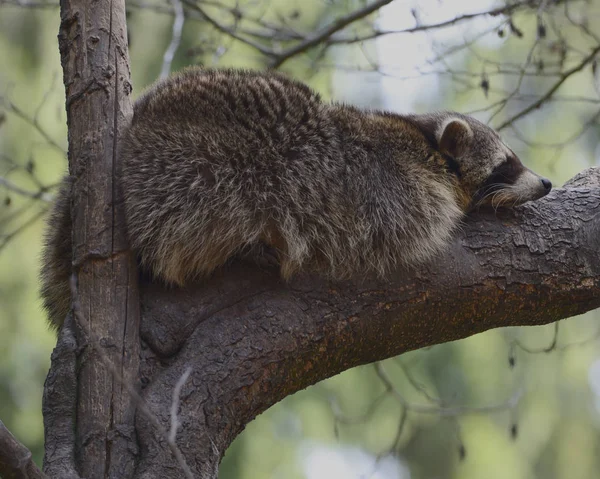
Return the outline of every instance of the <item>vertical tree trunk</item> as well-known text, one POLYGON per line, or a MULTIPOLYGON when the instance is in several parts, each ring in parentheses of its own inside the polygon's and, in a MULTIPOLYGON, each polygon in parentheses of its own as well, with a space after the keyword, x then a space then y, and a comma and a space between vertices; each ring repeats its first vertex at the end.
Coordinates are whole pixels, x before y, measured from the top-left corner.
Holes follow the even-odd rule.
MULTIPOLYGON (((75 465, 79 475, 88 479, 110 477, 117 478, 130 477, 133 471, 136 447, 133 421, 135 409, 135 402, 123 385, 137 385, 139 378, 139 299, 136 265, 129 251, 122 226, 123 213, 116 178, 119 171, 117 152, 118 137, 132 116, 131 91, 124 0, 60 0, 61 20, 59 43, 66 95, 69 150, 69 171, 74 180, 71 215, 73 220, 74 269, 78 281, 76 298, 80 306, 80 314, 76 321, 77 343, 77 395, 75 419, 75 465), (116 374, 106 362, 108 358, 116 374)), ((44 467, 48 474, 58 477, 62 459, 47 449, 44 467)), ((53 430, 46 425, 46 444, 53 444, 53 430)))

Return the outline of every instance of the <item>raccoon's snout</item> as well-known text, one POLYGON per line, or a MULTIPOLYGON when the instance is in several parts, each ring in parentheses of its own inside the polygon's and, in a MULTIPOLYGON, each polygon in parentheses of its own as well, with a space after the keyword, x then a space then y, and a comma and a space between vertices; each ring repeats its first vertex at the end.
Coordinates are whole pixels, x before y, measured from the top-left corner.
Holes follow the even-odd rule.
POLYGON ((535 192, 534 191, 532 197, 525 201, 531 200, 535 200, 543 197, 547 195, 552 189, 552 185, 551 181, 546 178, 538 177, 538 185, 535 192))
POLYGON ((542 178, 541 181, 542 185, 544 188, 547 194, 551 191, 552 187, 552 185, 551 181, 545 178, 542 178))
POLYGON ((497 199, 501 203, 514 206, 522 204, 526 202, 536 200, 545 196, 551 191, 552 187, 551 181, 536 174, 529 169, 525 169, 519 176, 515 182, 511 185, 507 185, 497 199))
POLYGON ((485 188, 478 193, 484 197, 475 204, 488 204, 494 207, 513 207, 531 201, 539 199, 547 195, 551 191, 552 187, 551 181, 536 174, 528 169, 524 168, 514 182, 505 184, 499 183, 493 184, 491 188, 485 188))

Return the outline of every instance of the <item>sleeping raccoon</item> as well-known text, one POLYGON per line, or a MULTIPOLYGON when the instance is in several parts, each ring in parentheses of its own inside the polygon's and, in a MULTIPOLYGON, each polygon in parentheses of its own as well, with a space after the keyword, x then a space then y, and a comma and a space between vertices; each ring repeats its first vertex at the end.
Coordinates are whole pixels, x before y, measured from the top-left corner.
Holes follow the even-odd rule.
MULTIPOLYGON (((528 170, 492 129, 470 117, 449 111, 422 115, 402 115, 325 103, 309 87, 275 72, 189 69, 154 85, 135 103, 133 121, 121 139, 120 156, 128 238, 142 265, 165 283, 181 285, 209 274, 246 247, 262 243, 275 249, 284 279, 299 271, 312 271, 337 279, 374 271, 382 275, 399 265, 415 265, 429 260, 448 245, 465 212, 480 204, 512 206, 547 195, 552 183, 528 170)), ((70 182, 66 180, 49 221, 42 272, 42 294, 52 325, 59 327, 70 307, 69 279, 71 268, 70 182)))

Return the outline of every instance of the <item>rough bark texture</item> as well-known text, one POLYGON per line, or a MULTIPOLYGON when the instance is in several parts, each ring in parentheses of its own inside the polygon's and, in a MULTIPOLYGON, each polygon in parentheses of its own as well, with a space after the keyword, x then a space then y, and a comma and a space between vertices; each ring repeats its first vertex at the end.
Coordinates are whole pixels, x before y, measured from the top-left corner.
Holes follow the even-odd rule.
POLYGON ((85 325, 78 321, 76 330, 77 350, 70 348, 68 339, 57 351, 48 377, 44 399, 46 443, 44 470, 48 475, 62 478, 77 473, 86 478, 127 478, 133 473, 136 444, 134 429, 135 402, 101 358, 100 350, 109 359, 125 382, 134 385, 139 383, 139 299, 137 270, 122 230, 122 210, 115 179, 118 174, 116 148, 119 134, 130 119, 132 111, 124 0, 100 0, 92 2, 61 0, 61 20, 59 43, 66 95, 69 149, 69 170, 74 179, 72 210, 74 255, 73 262, 78 279, 77 297, 85 325), (64 375, 66 371, 77 372, 71 386, 64 375), (67 418, 65 408, 76 403, 76 413, 67 418), (68 445, 69 422, 76 432, 68 445), (76 354, 77 367, 71 363, 76 354))

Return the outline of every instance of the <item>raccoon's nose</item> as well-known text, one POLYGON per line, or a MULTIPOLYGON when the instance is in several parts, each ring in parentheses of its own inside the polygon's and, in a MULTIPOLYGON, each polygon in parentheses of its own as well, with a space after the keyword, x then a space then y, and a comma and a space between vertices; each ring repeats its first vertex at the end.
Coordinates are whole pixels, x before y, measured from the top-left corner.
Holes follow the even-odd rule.
POLYGON ((547 192, 551 191, 552 185, 551 181, 545 178, 543 178, 542 177, 541 182, 546 191, 547 192))

